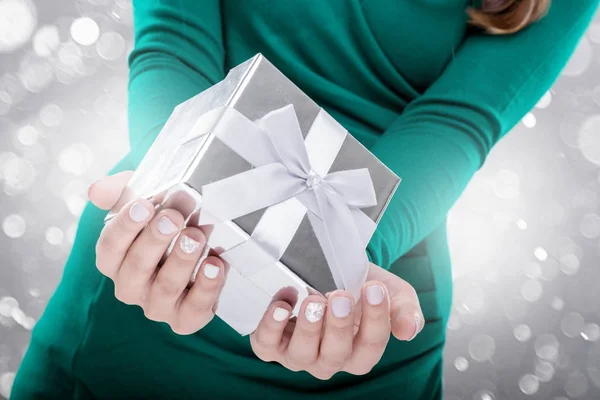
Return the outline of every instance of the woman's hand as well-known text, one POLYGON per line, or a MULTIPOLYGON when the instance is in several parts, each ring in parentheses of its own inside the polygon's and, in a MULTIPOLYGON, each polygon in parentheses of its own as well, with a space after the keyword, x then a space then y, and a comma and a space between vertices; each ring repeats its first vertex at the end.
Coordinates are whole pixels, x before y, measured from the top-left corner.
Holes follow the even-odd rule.
POLYGON ((319 295, 311 295, 304 300, 297 319, 288 319, 294 304, 282 300, 273 302, 257 329, 251 336, 251 344, 256 355, 264 361, 276 361, 292 371, 305 370, 319 379, 330 379, 336 372, 343 371, 357 375, 366 374, 378 363, 390 338, 390 331, 398 340, 411 340, 423 329, 424 320, 417 295, 413 287, 397 276, 371 263, 367 282, 362 288, 360 300, 355 306, 350 293, 340 290, 332 292, 325 298, 319 295))
MULTIPOLYGON (((173 331, 180 334, 192 334, 206 325, 214 316, 213 307, 219 294, 224 278, 224 264, 219 258, 210 256, 204 261, 191 288, 187 289, 190 278, 206 243, 205 236, 199 228, 184 226, 184 216, 175 209, 163 209, 157 212, 153 203, 144 199, 138 199, 123 206, 115 217, 104 226, 96 246, 96 264, 99 271, 114 281, 116 298, 125 303, 141 306, 147 319, 169 323, 173 331), (181 232, 172 251, 160 268, 156 268, 172 241, 181 232)), ((97 207, 107 210, 115 206, 133 171, 124 171, 95 182, 89 187, 88 196, 97 207)))

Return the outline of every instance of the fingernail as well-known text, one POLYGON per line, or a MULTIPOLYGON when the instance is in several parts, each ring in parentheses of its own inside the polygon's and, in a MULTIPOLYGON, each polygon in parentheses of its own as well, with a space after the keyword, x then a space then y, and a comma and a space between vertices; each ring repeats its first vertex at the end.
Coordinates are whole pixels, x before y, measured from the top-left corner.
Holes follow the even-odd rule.
POLYGON ((218 276, 220 268, 218 266, 210 264, 205 264, 203 269, 203 273, 206 277, 210 279, 214 279, 218 276))
POLYGON ((290 313, 287 309, 280 307, 276 307, 273 313, 273 319, 278 322, 282 322, 288 318, 290 313))
POLYGON ((131 219, 135 222, 140 222, 144 220, 148 217, 150 213, 147 208, 138 202, 135 202, 131 207, 129 213, 131 219))
POLYGON ((351 300, 347 297, 339 296, 332 299, 332 311, 335 317, 339 318, 343 318, 347 317, 350 313, 352 307, 351 300))
POLYGON ((413 336, 409 339, 408 340, 408 341, 412 341, 417 335, 420 331, 420 327, 421 323, 420 324, 421 319, 418 313, 414 315, 415 329, 413 336))
POLYGON ((309 322, 313 323, 317 322, 322 319, 324 312, 325 307, 325 303, 317 302, 311 302, 306 305, 305 312, 305 317, 309 322))
POLYGON ((381 304, 384 298, 384 290, 382 286, 377 284, 375 285, 371 285, 367 287, 365 291, 366 293, 367 300, 370 305, 377 305, 381 304))
POLYGON ((180 247, 183 252, 187 254, 192 254, 196 252, 199 248, 201 244, 197 241, 191 238, 186 235, 181 235, 180 243, 180 247))
POLYGON ((178 228, 168 217, 164 216, 159 219, 158 224, 158 229, 161 234, 165 235, 169 235, 177 231, 179 229, 178 228))

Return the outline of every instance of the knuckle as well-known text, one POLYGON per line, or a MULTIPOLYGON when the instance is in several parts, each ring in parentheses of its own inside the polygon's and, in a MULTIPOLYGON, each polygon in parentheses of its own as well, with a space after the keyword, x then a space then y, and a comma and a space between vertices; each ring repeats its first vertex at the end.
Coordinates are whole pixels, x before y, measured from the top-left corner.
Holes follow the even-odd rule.
POLYGON ((127 222, 126 219, 123 214, 120 214, 115 216, 111 224, 111 229, 115 230, 117 234, 121 234, 130 232, 132 229, 127 222))
POLYGON ((136 305, 139 303, 138 302, 132 294, 128 291, 124 290, 118 286, 116 284, 115 286, 115 298, 121 302, 128 305, 136 305))
POLYGON ((313 339, 318 338, 320 337, 322 332, 321 329, 312 329, 297 323, 294 329, 294 334, 302 337, 308 339, 313 339))
POLYGON ((154 284, 162 296, 169 297, 175 297, 179 295, 183 289, 180 284, 169 277, 165 274, 159 273, 156 278, 154 284))
POLYGON ((273 342, 268 341, 264 339, 263 335, 258 334, 254 336, 254 341, 257 347, 261 349, 263 351, 267 353, 274 353, 278 349, 279 343, 273 342))
POLYGON ((353 321, 349 321, 342 325, 334 323, 330 323, 326 330, 326 335, 331 336, 337 340, 344 340, 352 335, 353 321))
POLYGON ((107 254, 111 254, 119 251, 116 245, 117 241, 115 239, 114 235, 109 232, 104 230, 101 234, 97 242, 96 247, 96 252, 98 255, 107 254))
POLYGON ((334 353, 330 354, 323 354, 321 358, 323 367, 325 371, 332 372, 332 371, 336 372, 342 370, 346 364, 350 356, 350 353, 334 353))
POLYGON ((138 251, 134 249, 131 249, 127 254, 127 255, 122 263, 127 265, 132 268, 130 269, 137 270, 142 269, 144 265, 146 260, 143 255, 143 254, 138 251))
POLYGON ((170 326, 172 331, 177 334, 180 335, 190 335, 196 332, 197 330, 190 326, 189 324, 176 320, 177 321, 170 322, 169 325, 170 326))
POLYGON ((406 286, 405 291, 410 298, 417 300, 418 298, 418 294, 414 287, 411 285, 407 285, 407 288, 406 286))
POLYGON ((97 253, 96 258, 96 266, 99 271, 100 272, 104 275, 108 277, 112 277, 112 271, 110 267, 110 264, 106 257, 102 256, 97 253))
POLYGON ((272 347, 267 345, 258 337, 260 335, 251 335, 251 346, 253 351, 257 357, 263 361, 267 362, 271 362, 276 360, 276 354, 272 347))
POLYGON ((162 322, 166 322, 167 318, 163 315, 165 314, 155 307, 151 306, 148 306, 143 308, 144 314, 146 318, 153 321, 162 322))
POLYGON ((389 309, 384 307, 370 307, 365 314, 365 317, 373 323, 386 322, 389 320, 389 309))
POLYGON ((359 338, 357 341, 357 346, 367 349, 370 352, 378 352, 382 353, 385 349, 389 341, 389 336, 374 339, 370 338, 359 338))
POLYGON ((328 380, 332 378, 335 373, 334 371, 329 371, 319 370, 321 371, 317 371, 311 372, 311 375, 320 380, 328 380))
POLYGON ((296 370, 308 370, 310 366, 314 364, 315 360, 313 357, 308 357, 300 354, 292 353, 288 352, 286 356, 286 363, 291 367, 296 370))
POLYGON ((215 300, 210 297, 205 295, 203 292, 201 296, 197 296, 188 299, 188 304, 191 309, 191 312, 196 315, 201 315, 204 317, 210 316, 211 318, 214 314, 212 309, 214 305, 215 300))
POLYGON ((347 372, 353 375, 365 375, 369 374, 372 370, 374 366, 373 364, 367 364, 363 365, 359 365, 347 370, 347 372))

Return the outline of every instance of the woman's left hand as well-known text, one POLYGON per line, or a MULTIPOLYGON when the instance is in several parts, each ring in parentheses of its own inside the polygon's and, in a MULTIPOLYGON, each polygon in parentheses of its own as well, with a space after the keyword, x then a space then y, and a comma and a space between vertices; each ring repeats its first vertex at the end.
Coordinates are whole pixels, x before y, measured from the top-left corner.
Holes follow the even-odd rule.
POLYGON ((260 359, 270 362, 274 361, 293 371, 305 370, 320 380, 330 379, 336 372, 343 371, 356 375, 367 374, 379 362, 390 338, 390 333, 398 339, 406 341, 411 340, 423 329, 424 319, 416 292, 412 286, 397 276, 371 263, 366 285, 362 288, 360 301, 355 304, 350 294, 342 290, 332 292, 325 298, 320 295, 310 295, 304 300, 297 319, 289 319, 293 305, 283 301, 276 301, 271 304, 255 332, 251 336, 251 344, 255 353, 260 359))

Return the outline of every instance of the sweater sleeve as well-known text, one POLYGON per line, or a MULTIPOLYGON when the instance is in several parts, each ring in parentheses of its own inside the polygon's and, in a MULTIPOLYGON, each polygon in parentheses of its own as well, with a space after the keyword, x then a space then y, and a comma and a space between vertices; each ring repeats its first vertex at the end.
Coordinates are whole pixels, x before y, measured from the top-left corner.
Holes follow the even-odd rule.
POLYGON ((225 77, 224 64, 225 55, 222 35, 221 0, 134 0, 134 48, 129 58, 130 73, 128 94, 129 136, 131 155, 136 166, 141 160, 176 106, 220 81, 225 77))
POLYGON ((367 249, 371 260, 385 269, 421 241, 445 220, 447 213, 459 197, 476 171, 481 167, 491 149, 536 103, 553 84, 571 56, 597 8, 600 0, 554 0, 545 18, 516 34, 504 36, 496 36, 475 32, 467 37, 440 77, 420 96, 410 103, 372 147, 372 152, 403 179, 379 225, 367 249))

